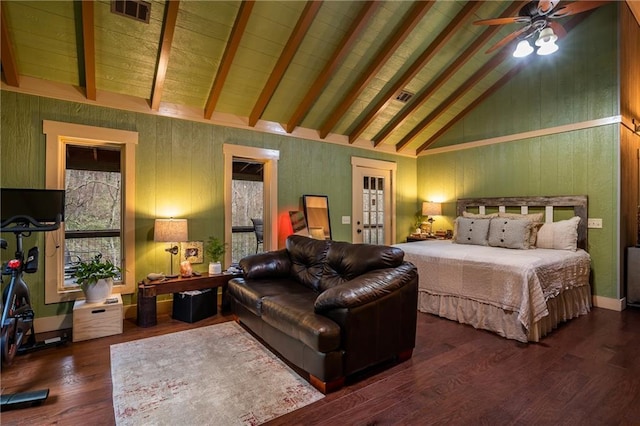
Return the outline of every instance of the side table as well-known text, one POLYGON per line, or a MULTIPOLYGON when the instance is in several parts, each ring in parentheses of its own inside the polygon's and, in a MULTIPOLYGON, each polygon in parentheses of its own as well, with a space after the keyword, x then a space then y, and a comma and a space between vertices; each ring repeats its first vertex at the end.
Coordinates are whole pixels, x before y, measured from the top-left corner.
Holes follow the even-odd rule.
POLYGON ((156 303, 158 294, 171 294, 186 291, 223 287, 223 295, 222 310, 224 311, 227 307, 225 303, 225 296, 227 284, 230 279, 243 276, 239 273, 234 274, 226 273, 210 275, 204 272, 201 276, 181 277, 170 279, 152 281, 145 279, 138 284, 137 310, 137 324, 142 327, 149 327, 157 324, 157 308, 156 303))

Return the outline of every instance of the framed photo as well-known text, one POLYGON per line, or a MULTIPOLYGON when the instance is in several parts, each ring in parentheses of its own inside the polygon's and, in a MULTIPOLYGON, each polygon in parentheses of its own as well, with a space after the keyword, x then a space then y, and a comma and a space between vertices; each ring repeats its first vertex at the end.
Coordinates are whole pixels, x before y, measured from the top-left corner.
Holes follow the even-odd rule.
POLYGON ((188 260, 192 264, 203 263, 203 241, 193 241, 191 242, 186 242, 180 243, 181 253, 181 260, 188 260))

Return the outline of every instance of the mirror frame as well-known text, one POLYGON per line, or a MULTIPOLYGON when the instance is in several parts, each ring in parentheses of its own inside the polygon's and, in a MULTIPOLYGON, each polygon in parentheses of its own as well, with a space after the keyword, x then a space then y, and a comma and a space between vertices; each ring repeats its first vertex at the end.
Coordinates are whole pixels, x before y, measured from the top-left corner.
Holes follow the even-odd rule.
POLYGON ((313 237, 314 235, 312 228, 322 227, 324 232, 324 239, 332 240, 332 235, 329 210, 328 196, 324 195, 302 195, 303 202, 304 214, 306 219, 309 235, 313 237), (310 209, 325 209, 326 213, 313 211, 310 209))

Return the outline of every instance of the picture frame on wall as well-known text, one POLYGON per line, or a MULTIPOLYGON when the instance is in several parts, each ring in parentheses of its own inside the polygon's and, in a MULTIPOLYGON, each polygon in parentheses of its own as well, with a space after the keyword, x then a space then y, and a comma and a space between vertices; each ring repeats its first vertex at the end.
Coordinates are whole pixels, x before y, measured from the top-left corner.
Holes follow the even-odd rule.
POLYGON ((203 263, 204 260, 203 255, 203 248, 204 246, 203 241, 192 241, 190 242, 186 242, 180 243, 181 252, 181 256, 182 260, 187 260, 192 264, 196 264, 203 263))

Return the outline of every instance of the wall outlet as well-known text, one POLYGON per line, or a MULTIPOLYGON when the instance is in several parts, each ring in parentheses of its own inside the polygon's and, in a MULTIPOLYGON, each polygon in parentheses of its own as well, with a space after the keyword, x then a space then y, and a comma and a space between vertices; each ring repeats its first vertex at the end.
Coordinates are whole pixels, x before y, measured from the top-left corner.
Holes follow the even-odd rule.
POLYGON ((603 227, 602 220, 601 218, 588 218, 588 224, 587 222, 588 228, 593 228, 600 229, 603 227))
POLYGON ((351 219, 350 216, 342 216, 342 224, 349 224, 351 223, 351 219))

